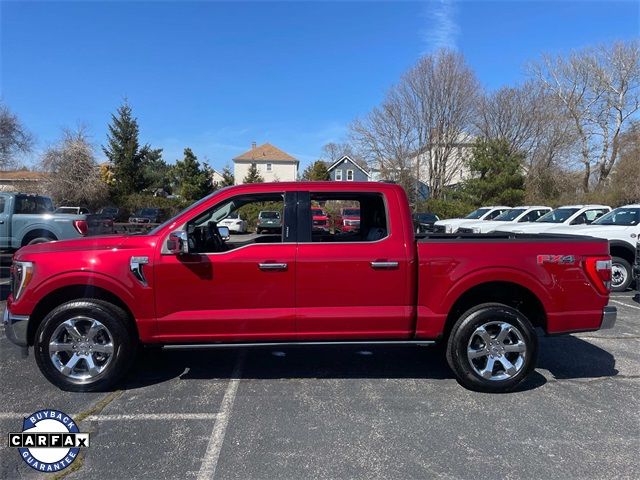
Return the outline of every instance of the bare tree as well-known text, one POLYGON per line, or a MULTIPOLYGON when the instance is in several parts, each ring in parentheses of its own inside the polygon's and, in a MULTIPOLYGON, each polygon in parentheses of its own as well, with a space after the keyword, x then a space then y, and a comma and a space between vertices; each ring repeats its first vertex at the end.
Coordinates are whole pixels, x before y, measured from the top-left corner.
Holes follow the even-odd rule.
POLYGON ((345 142, 329 142, 322 147, 322 154, 320 159, 330 165, 347 155, 355 162, 365 169, 367 166, 367 162, 351 143, 345 142))
POLYGON ((47 191, 58 204, 85 205, 92 207, 99 207, 108 198, 108 189, 106 183, 102 180, 99 167, 94 156, 94 150, 88 139, 84 130, 80 128, 75 131, 65 131, 59 143, 44 152, 40 163, 41 169, 48 173, 46 184, 47 191))
POLYGON ((354 144, 370 166, 375 170, 385 179, 395 181, 402 185, 408 192, 412 191, 413 183, 411 179, 413 174, 410 159, 416 148, 414 132, 411 121, 411 116, 396 87, 393 87, 387 94, 382 104, 371 111, 365 118, 354 121, 350 127, 350 134, 354 144))
POLYGON ((527 173, 526 181, 528 198, 538 200, 558 197, 561 191, 561 183, 565 176, 559 173, 574 169, 573 159, 576 140, 573 125, 556 96, 546 92, 540 81, 530 81, 520 86, 505 86, 494 92, 483 95, 479 100, 478 114, 476 118, 476 130, 481 137, 503 141, 509 146, 511 153, 520 152, 525 155, 524 167, 527 173))
POLYGON ((566 114, 571 118, 580 146, 580 155, 583 168, 583 190, 588 193, 593 183, 601 187, 606 181, 619 156, 620 137, 628 120, 640 109, 640 50, 638 41, 615 43, 611 45, 575 52, 567 57, 558 56, 554 57, 546 56, 538 63, 533 65, 532 72, 545 86, 546 91, 556 96, 560 101, 566 114))
POLYGON ((416 145, 414 164, 417 176, 429 186, 431 197, 440 198, 445 186, 450 185, 462 168, 463 159, 457 155, 456 149, 460 144, 471 142, 470 132, 474 118, 479 85, 474 73, 466 63, 463 56, 459 53, 446 50, 441 50, 434 54, 422 57, 403 77, 399 88, 400 94, 408 112, 416 145))
POLYGON ((614 202, 621 203, 629 203, 640 202, 640 122, 636 121, 631 123, 629 128, 621 135, 619 148, 620 152, 620 159, 616 164, 612 173, 612 186, 611 190, 614 194, 614 202))
POLYGON ((11 112, 9 108, 5 105, 0 103, 0 169, 16 168, 17 160, 17 156, 21 154, 26 154, 31 151, 33 144, 33 137, 26 129, 17 116, 11 112))

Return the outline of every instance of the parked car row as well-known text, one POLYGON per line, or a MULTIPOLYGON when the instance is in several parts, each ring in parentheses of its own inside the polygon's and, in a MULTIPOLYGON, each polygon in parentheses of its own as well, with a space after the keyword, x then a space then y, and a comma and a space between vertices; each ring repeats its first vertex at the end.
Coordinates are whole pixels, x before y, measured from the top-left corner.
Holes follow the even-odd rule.
POLYGON ((494 206, 480 208, 464 218, 447 219, 435 222, 434 229, 435 233, 454 233, 471 234, 486 233, 567 234, 598 237, 609 241, 613 264, 612 271, 612 290, 617 291, 625 291, 634 279, 633 266, 637 256, 636 242, 640 235, 640 203, 612 209, 605 205, 566 205, 553 210, 544 206, 528 206, 512 207, 494 206))

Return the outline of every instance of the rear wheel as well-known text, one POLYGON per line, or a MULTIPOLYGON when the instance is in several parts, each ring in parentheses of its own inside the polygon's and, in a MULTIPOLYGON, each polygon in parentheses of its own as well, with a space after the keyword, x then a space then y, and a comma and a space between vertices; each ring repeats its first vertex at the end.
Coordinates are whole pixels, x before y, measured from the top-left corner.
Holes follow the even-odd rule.
POLYGON ((447 360, 461 385, 472 390, 497 393, 513 390, 535 367, 537 352, 537 339, 535 331, 526 317, 518 311, 503 304, 487 303, 473 308, 464 313, 453 327, 447 343, 447 360))
POLYGON ((84 299, 65 303, 57 307, 44 318, 36 333, 34 349, 37 365, 46 378, 61 389, 71 391, 97 391, 109 389, 127 372, 135 356, 136 344, 136 336, 129 325, 126 313, 119 307, 104 301, 89 299, 84 299))
POLYGON ((614 256, 612 259, 612 282, 611 289, 615 292, 625 291, 630 285, 632 281, 632 268, 630 263, 623 258, 614 256))
POLYGON ((56 240, 56 238, 52 236, 48 235, 42 235, 29 240, 24 244, 29 245, 31 245, 50 242, 56 240))

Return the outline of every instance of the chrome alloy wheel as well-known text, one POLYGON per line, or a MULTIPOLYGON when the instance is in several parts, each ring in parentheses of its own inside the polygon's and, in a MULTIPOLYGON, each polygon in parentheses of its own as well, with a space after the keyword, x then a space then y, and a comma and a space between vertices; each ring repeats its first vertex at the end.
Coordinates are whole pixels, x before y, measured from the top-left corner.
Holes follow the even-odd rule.
POLYGON ((60 324, 56 329, 51 337, 49 344, 49 353, 52 363, 60 373, 76 381, 87 381, 102 373, 110 363, 114 352, 114 348, 112 336, 108 329, 98 320, 83 316, 76 316, 60 324))
POLYGON ((624 284, 627 280, 629 274, 627 270, 624 266, 619 263, 613 263, 611 271, 611 279, 613 287, 617 287, 624 284))
POLYGON ((492 381, 506 380, 515 376, 524 366, 527 348, 521 333, 518 329, 509 323, 498 321, 492 321, 479 326, 471 336, 467 348, 467 356, 469 363, 475 372, 485 379, 492 381))

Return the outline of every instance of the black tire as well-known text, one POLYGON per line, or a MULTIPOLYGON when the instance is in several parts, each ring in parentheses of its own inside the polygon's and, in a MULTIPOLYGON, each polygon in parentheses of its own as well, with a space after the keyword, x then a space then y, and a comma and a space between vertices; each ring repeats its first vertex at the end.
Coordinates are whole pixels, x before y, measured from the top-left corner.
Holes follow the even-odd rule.
POLYGON ((29 240, 24 244, 27 245, 31 245, 50 242, 56 240, 56 238, 52 236, 39 236, 29 240))
MULTIPOLYGON (((538 348, 536 332, 527 318, 520 312, 508 306, 498 303, 485 303, 477 306, 463 313, 451 330, 447 343, 446 358, 459 383, 466 388, 476 391, 495 393, 507 392, 516 388, 529 374, 535 368, 538 348), (486 355, 486 362, 483 369, 488 371, 487 367, 490 359, 496 362, 496 366, 490 371, 495 369, 496 375, 491 379, 485 378, 479 373, 484 357, 472 361, 467 353, 471 341, 479 339, 476 333, 478 328, 486 324, 488 329, 498 328, 498 322, 508 324, 513 327, 507 337, 507 342, 511 342, 513 337, 524 343, 524 352, 521 359, 519 353, 505 352, 497 352, 495 356, 486 355), (509 374, 501 362, 503 358, 514 365, 519 365, 514 374, 509 374), (503 379, 498 377, 509 376, 503 379)), ((501 346, 516 347, 503 342, 501 346)), ((491 335, 493 341, 497 341, 497 335, 491 335)), ((486 351, 491 351, 489 346, 485 344, 486 351)))
POLYGON ((94 299, 78 299, 60 305, 50 312, 43 320, 37 330, 34 343, 34 352, 37 364, 42 373, 49 381, 63 390, 76 392, 103 391, 111 389, 122 377, 129 370, 136 355, 137 345, 137 334, 129 321, 127 313, 117 306, 105 301, 94 299), (103 371, 89 379, 78 380, 65 375, 58 370, 50 357, 49 350, 49 344, 57 328, 64 322, 77 316, 82 316, 97 320, 108 330, 113 346, 113 352, 103 371))
POLYGON ((627 290, 633 280, 633 270, 631 264, 626 260, 620 257, 612 256, 612 286, 611 290, 614 292, 621 292, 627 290), (616 269, 620 269, 619 278, 616 274, 616 269), (616 280, 620 280, 617 283, 616 280))

